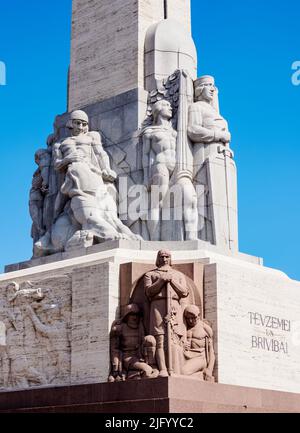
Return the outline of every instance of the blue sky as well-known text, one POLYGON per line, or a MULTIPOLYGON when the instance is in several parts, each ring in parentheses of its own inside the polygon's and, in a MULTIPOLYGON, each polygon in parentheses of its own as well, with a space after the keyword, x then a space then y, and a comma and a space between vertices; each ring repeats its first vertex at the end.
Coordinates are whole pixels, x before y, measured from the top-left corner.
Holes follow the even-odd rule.
MULTIPOLYGON (((263 257, 266 265, 284 271, 292 278, 300 280, 299 252, 300 236, 300 202, 299 198, 300 174, 299 138, 300 134, 300 86, 293 86, 291 80, 292 73, 291 64, 300 59, 300 34, 299 30, 300 4, 298 0, 268 0, 263 2, 259 0, 216 0, 212 2, 192 0, 193 34, 198 49, 199 65, 199 75, 210 74, 215 75, 219 89, 222 114, 228 119, 233 138, 232 144, 238 168, 240 251, 263 257)), ((0 31, 0 61, 5 62, 7 70, 7 86, 0 86, 0 132, 1 166, 0 174, 1 196, 0 231, 0 269, 6 264, 29 259, 31 255, 30 220, 28 209, 28 197, 34 165, 33 158, 35 150, 44 146, 47 135, 52 131, 52 125, 55 115, 66 110, 67 73, 70 51, 71 0, 31 0, 27 2, 19 0, 1 1, 0 31)))

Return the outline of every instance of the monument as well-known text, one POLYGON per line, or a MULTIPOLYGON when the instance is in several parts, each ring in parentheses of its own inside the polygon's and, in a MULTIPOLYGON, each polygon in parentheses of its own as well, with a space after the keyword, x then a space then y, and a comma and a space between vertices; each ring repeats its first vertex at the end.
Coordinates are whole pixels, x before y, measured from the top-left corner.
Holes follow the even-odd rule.
POLYGON ((221 114, 215 77, 203 74, 197 79, 197 52, 191 37, 190 0, 125 0, 121 2, 73 0, 71 65, 69 73, 68 112, 56 117, 53 132, 35 155, 36 169, 29 194, 29 207, 32 223, 33 255, 29 261, 7 266, 0 280, 0 412, 65 412, 257 412, 298 411, 300 402, 300 341, 299 336, 300 284, 279 271, 264 267, 261 259, 241 253, 238 246, 237 175, 228 123, 221 114))

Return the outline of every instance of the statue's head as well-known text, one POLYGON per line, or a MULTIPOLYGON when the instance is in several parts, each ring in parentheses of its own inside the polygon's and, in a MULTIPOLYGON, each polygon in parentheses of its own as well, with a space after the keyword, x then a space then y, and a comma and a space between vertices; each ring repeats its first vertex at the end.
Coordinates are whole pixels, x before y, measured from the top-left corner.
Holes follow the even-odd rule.
POLYGON ((6 295, 8 302, 12 302, 16 299, 19 289, 20 291, 20 286, 18 283, 14 282, 10 282, 6 288, 6 295))
POLYGON ((133 329, 137 329, 139 326, 141 314, 141 310, 137 304, 130 304, 125 307, 124 312, 122 319, 122 322, 126 323, 129 327, 133 329))
POLYGON ((195 326, 200 319, 200 309, 195 305, 189 305, 185 308, 184 313, 184 317, 186 321, 188 328, 191 328, 195 326))
POLYGON ((157 121, 159 116, 160 116, 164 119, 169 120, 171 119, 173 115, 171 103, 164 99, 156 102, 152 107, 153 123, 155 124, 157 121))
POLYGON ((210 103, 211 104, 213 102, 216 90, 215 81, 214 77, 207 75, 201 77, 194 82, 194 86, 195 96, 196 101, 205 101, 210 103))
POLYGON ((40 163, 41 159, 46 158, 50 158, 50 155, 47 149, 40 149, 36 151, 35 154, 34 159, 35 157, 35 161, 38 165, 40 163))
POLYGON ((158 253, 156 262, 156 266, 159 268, 165 266, 172 266, 172 261, 171 252, 168 250, 160 250, 158 253))
POLYGON ((80 110, 74 110, 70 115, 70 117, 66 125, 68 129, 72 130, 72 135, 75 136, 82 134, 86 134, 88 132, 89 124, 89 120, 87 115, 84 111, 80 110))

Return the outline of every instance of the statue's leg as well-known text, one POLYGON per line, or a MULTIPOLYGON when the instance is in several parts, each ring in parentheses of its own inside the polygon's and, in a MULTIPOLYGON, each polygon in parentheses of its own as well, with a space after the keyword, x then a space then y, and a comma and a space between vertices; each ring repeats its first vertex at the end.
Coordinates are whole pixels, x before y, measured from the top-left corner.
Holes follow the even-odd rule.
POLYGON ((133 368, 136 370, 140 371, 144 373, 146 377, 151 377, 153 371, 152 367, 148 365, 144 362, 137 361, 131 364, 131 368, 133 368))
POLYGON ((121 239, 122 235, 119 233, 117 231, 114 227, 102 218, 90 218, 87 222, 83 227, 83 229, 89 231, 93 233, 94 237, 100 241, 115 240, 121 239))
POLYGON ((156 358, 158 367, 160 372, 159 375, 161 377, 167 377, 168 375, 165 358, 164 345, 164 335, 158 335, 154 338, 156 338, 156 358))
POLYGON ((116 229, 122 237, 123 239, 136 240, 142 240, 142 238, 140 236, 133 233, 131 231, 126 225, 122 223, 122 221, 116 216, 118 215, 114 215, 112 218, 116 229))
POLYGON ((186 362, 182 369, 182 374, 185 375, 191 375, 204 370, 205 367, 206 369, 207 364, 206 359, 203 357, 196 357, 187 361, 186 362))
POLYGON ((187 177, 179 179, 179 183, 182 189, 183 194, 183 215, 185 230, 185 240, 198 240, 198 219, 197 198, 196 191, 193 185, 191 180, 187 177))
POLYGON ((150 218, 148 221, 148 227, 150 236, 150 240, 155 241, 161 241, 161 213, 164 201, 169 189, 169 171, 165 164, 158 164, 153 167, 152 172, 151 186, 150 205, 150 218))

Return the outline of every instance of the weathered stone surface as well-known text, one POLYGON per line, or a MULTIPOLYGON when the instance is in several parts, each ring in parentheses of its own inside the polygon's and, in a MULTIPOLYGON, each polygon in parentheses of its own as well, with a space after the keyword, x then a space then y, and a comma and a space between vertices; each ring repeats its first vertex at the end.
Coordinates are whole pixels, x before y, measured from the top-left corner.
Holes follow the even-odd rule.
POLYGON ((211 328, 201 320, 203 316, 203 290, 204 260, 191 263, 180 263, 172 265, 162 265, 163 261, 171 261, 170 251, 162 250, 157 255, 156 269, 150 264, 133 262, 121 264, 120 269, 120 318, 114 322, 111 329, 110 338, 111 369, 108 382, 131 380, 139 378, 155 378, 159 375, 165 377, 168 373, 192 375, 201 380, 213 381, 212 372, 215 359, 213 351, 211 328), (166 314, 169 318, 169 326, 161 325, 159 317, 166 314), (172 299, 172 310, 167 299, 172 294, 172 298, 182 297, 177 301, 172 299), (152 292, 157 290, 157 283, 162 286, 159 294, 151 296, 152 292), (171 283, 166 284, 167 276, 171 283), (151 282, 155 281, 153 288, 151 282))
MULTIPOLYGON (((145 36, 149 26, 164 19, 164 0, 125 0, 113 2, 107 0, 83 2, 79 0, 73 0, 73 9, 71 59, 69 87, 69 111, 95 103, 136 88, 144 88, 144 46, 145 36)), ((190 0, 169 0, 168 17, 175 20, 190 34, 191 30, 190 9, 190 0)))
POLYGON ((2 330, 4 342, 0 349, 1 366, 0 383, 0 389, 10 389, 27 388, 33 386, 61 385, 70 383, 71 363, 71 344, 70 340, 71 320, 71 295, 72 291, 70 275, 66 272, 59 274, 50 272, 37 278, 32 278, 30 282, 21 278, 16 282, 0 282, 0 321, 3 326, 2 330))
POLYGON ((217 354, 217 373, 218 382, 228 384, 293 392, 300 392, 300 329, 299 322, 300 300, 299 291, 300 283, 292 280, 281 272, 264 267, 260 267, 244 262, 218 257, 216 263, 205 266, 205 315, 213 325, 214 334, 216 339, 215 347, 217 354))
MULTIPOLYGON (((177 269, 192 276, 194 271, 177 267, 200 261, 204 266, 204 316, 212 325, 215 340, 216 364, 214 375, 219 383, 262 388, 292 392, 300 392, 300 376, 299 372, 300 350, 298 330, 300 302, 299 291, 300 283, 289 279, 285 274, 242 259, 238 255, 225 256, 208 249, 187 250, 173 249, 173 262, 177 269), (279 346, 269 343, 272 338, 279 341, 279 346), (269 326, 262 326, 261 319, 268 320, 269 326), (285 325, 286 330, 277 328, 281 322, 285 325), (280 322, 266 317, 284 319, 280 322), (267 331, 273 332, 274 336, 267 335, 267 331), (258 337, 270 339, 258 341, 258 337), (274 374, 278 370, 282 374, 274 374)), ((143 249, 118 248, 113 250, 95 252, 83 256, 0 275, 1 292, 1 307, 5 298, 5 288, 13 281, 23 284, 29 280, 37 287, 46 288, 59 299, 63 298, 68 312, 72 310, 71 320, 66 323, 70 330, 71 376, 64 380, 58 376, 55 383, 93 383, 107 380, 109 369, 109 330, 114 320, 120 316, 120 307, 128 298, 120 292, 119 283, 125 286, 152 268, 156 258, 158 243, 155 250, 143 249), (133 262, 142 264, 143 268, 134 270, 129 279, 120 276, 119 265, 133 262)), ((35 356, 34 365, 43 359, 43 352, 31 341, 28 357, 35 356)), ((53 367, 47 354, 46 375, 48 381, 53 367)), ((28 335, 32 340, 32 322, 26 318, 26 326, 29 327, 28 335)), ((202 280, 203 276, 194 274, 198 278, 202 280)), ((47 344, 47 337, 43 337, 43 341, 47 344)), ((44 318, 40 316, 40 321, 44 323, 44 318)))
POLYGON ((195 45, 190 33, 182 26, 180 22, 171 19, 167 19, 151 25, 147 32, 145 42, 145 88, 149 91, 155 90, 157 84, 157 80, 161 80, 165 79, 179 69, 187 71, 194 80, 197 76, 197 53, 195 45))
POLYGON ((109 332, 111 323, 115 319, 118 308, 118 267, 115 263, 106 262, 106 263, 75 269, 72 274, 72 327, 71 348, 72 360, 71 364, 72 368, 70 377, 71 383, 81 383, 104 382, 107 380, 109 369, 109 332))

